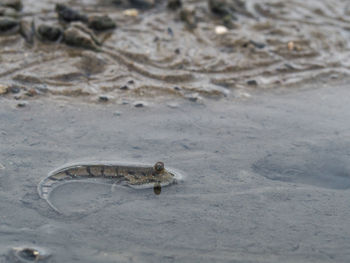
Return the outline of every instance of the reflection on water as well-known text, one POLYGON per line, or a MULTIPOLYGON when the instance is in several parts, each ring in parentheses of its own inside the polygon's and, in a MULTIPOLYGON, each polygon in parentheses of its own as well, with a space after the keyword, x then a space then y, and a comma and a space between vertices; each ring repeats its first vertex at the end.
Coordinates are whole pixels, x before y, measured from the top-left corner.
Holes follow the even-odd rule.
POLYGON ((154 194, 156 195, 160 195, 162 189, 160 184, 158 183, 159 184, 155 184, 153 190, 154 190, 154 194))
MULTIPOLYGON (((224 96, 233 89, 251 87, 276 87, 294 84, 309 80, 321 75, 335 77, 349 72, 349 4, 343 0, 314 1, 247 0, 234 12, 234 18, 227 26, 227 21, 217 14, 211 12, 206 1, 199 0, 191 1, 184 0, 181 8, 194 10, 191 14, 195 17, 196 25, 191 31, 180 18, 181 11, 167 9, 165 1, 161 1, 151 9, 140 10, 137 16, 124 15, 126 6, 118 6, 109 1, 85 1, 83 6, 79 0, 72 7, 88 15, 107 13, 119 26, 111 32, 96 34, 103 45, 103 52, 98 52, 68 47, 62 44, 36 41, 33 45, 28 44, 19 34, 0 37, 2 67, 0 71, 0 81, 7 85, 17 85, 21 90, 33 88, 38 93, 46 93, 69 96, 82 96, 95 99, 103 93, 110 100, 122 100, 127 97, 160 96, 177 96, 188 97, 196 93, 205 96, 224 96), (215 28, 219 25, 226 25, 228 29, 227 33, 217 34, 215 28)), ((23 12, 27 21, 38 17, 58 25, 57 15, 54 11, 54 1, 48 0, 35 5, 34 0, 29 0, 24 3, 23 12)))

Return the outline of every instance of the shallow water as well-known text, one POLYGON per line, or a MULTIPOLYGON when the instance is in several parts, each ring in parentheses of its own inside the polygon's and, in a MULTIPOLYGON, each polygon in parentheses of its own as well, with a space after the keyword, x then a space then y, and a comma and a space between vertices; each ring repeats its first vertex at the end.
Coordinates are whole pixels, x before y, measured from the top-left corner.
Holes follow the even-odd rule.
MULTIPOLYGON (((191 0, 183 1, 185 8, 195 7, 198 23, 196 29, 190 31, 179 17, 179 13, 167 10, 165 1, 160 1, 155 7, 148 10, 141 10, 138 17, 130 17, 123 15, 124 8, 117 7, 107 0, 69 1, 71 6, 89 15, 107 13, 117 22, 118 28, 111 32, 103 33, 98 36, 103 42, 104 52, 97 52, 67 47, 62 44, 36 42, 29 46, 20 35, 0 36, 0 57, 1 61, 0 78, 1 84, 16 85, 23 89, 35 88, 37 93, 81 98, 85 100, 96 101, 101 94, 109 96, 110 101, 122 102, 126 99, 147 99, 154 96, 167 98, 209 96, 216 98, 226 96, 238 90, 244 90, 250 86, 263 88, 301 85, 319 76, 328 76, 334 78, 349 74, 349 47, 350 9, 348 1, 342 0, 305 1, 245 0, 246 10, 236 13, 237 19, 227 34, 219 35, 215 34, 215 26, 222 24, 222 20, 208 11, 207 1, 191 0), (126 85, 128 89, 119 89, 126 85)), ((29 21, 34 17, 57 23, 54 5, 57 1, 42 1, 26 0, 24 4, 23 14, 29 21)))
MULTIPOLYGON (((215 35, 215 27, 223 22, 210 14, 205 1, 183 1, 186 6, 195 6, 198 18, 197 29, 188 30, 176 12, 167 11, 164 1, 149 10, 142 10, 138 17, 127 17, 108 1, 70 1, 72 6, 89 14, 106 12, 118 22, 118 28, 111 33, 99 34, 104 40, 104 52, 96 52, 68 47, 62 44, 36 42, 31 47, 18 35, 0 36, 0 84, 20 88, 20 93, 10 92, 0 97, 0 262, 13 262, 13 248, 31 248, 25 256, 33 258, 35 248, 48 254, 43 261, 50 262, 350 262, 349 179, 350 112, 348 95, 349 3, 340 0, 318 1, 270 1, 246 0, 246 14, 238 14, 234 28, 224 35, 215 35), (184 173, 184 180, 180 183, 159 189, 133 189, 107 184, 103 180, 71 182, 55 187, 49 200, 64 213, 59 215, 37 194, 37 185, 51 171, 67 163, 87 160, 119 162, 153 163, 159 161, 184 173), (37 93, 26 107, 18 108, 16 99, 31 99, 27 92, 33 87, 37 93), (97 101, 101 94, 109 95, 110 104, 87 104, 79 101, 97 101), (149 100, 150 107, 133 107, 125 101, 149 100), (198 96, 222 99, 197 101, 198 96), (295 48, 287 48, 291 40, 295 48), (129 89, 119 89, 126 84, 129 89), (184 96, 192 101, 181 100, 184 96)), ((53 1, 26 0, 23 11, 26 20, 35 17, 56 21, 53 1)))
POLYGON ((197 262, 348 262, 350 258, 349 193, 349 169, 346 160, 349 153, 346 146, 350 143, 348 80, 321 87, 317 84, 291 92, 281 90, 243 100, 208 101, 205 105, 179 100, 177 108, 161 105, 145 108, 135 108, 129 105, 102 105, 60 102, 51 99, 33 100, 27 108, 18 108, 12 99, 0 97, 0 149, 1 163, 4 168, 0 170, 0 262, 6 262, 12 247, 42 247, 52 255, 47 262, 197 262), (69 183, 56 187, 50 200, 67 215, 58 215, 37 194, 37 184, 52 170, 66 163, 87 159, 152 163, 161 159, 167 166, 184 171, 185 177, 183 183, 163 188, 160 195, 155 195, 153 189, 137 190, 87 182, 69 183), (293 169, 301 172, 287 172, 293 169))

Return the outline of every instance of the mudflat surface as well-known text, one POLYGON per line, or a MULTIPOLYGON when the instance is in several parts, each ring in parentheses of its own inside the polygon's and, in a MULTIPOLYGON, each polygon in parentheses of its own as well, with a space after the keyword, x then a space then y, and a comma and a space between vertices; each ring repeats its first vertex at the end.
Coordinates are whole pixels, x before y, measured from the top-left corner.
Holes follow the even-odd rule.
POLYGON ((51 97, 62 96, 87 101, 98 101, 101 95, 108 96, 109 101, 121 102, 125 99, 151 99, 155 97, 177 98, 182 97, 224 97, 237 90, 244 90, 248 87, 273 88, 302 85, 313 80, 316 76, 349 75, 349 50, 350 6, 348 1, 340 0, 317 1, 291 0, 287 1, 267 0, 225 1, 233 5, 224 8, 235 10, 226 25, 223 15, 211 11, 208 1, 200 0, 182 0, 182 7, 176 10, 168 9, 166 0, 150 1, 155 3, 149 9, 136 9, 136 15, 126 15, 138 5, 127 4, 123 5, 116 2, 134 3, 143 1, 88 0, 82 1, 44 0, 46 1, 23 0, 23 8, 18 14, 17 20, 36 28, 40 23, 65 29, 70 27, 70 23, 61 23, 55 10, 55 3, 61 3, 89 17, 107 15, 116 23, 117 27, 106 32, 95 31, 96 38, 101 42, 100 52, 65 45, 62 40, 50 41, 40 40, 37 31, 31 44, 17 32, 1 34, 0 41, 0 84, 21 90, 12 96, 25 98, 28 93, 51 97), (226 26, 225 33, 217 33, 217 26, 226 26), (186 18, 181 18, 182 13, 189 14, 186 18), (189 25, 188 20, 193 21, 193 25, 189 25))
POLYGON ((107 104, 88 104, 50 99, 32 100, 26 107, 17 108, 17 101, 0 96, 0 201, 0 262, 10 262, 8 251, 13 247, 43 247, 52 255, 47 262, 62 262, 348 262, 350 258, 350 212, 349 205, 350 169, 348 160, 350 155, 350 112, 348 79, 336 83, 318 84, 295 90, 275 90, 243 99, 208 100, 204 104, 181 100, 172 102, 171 107, 163 103, 136 108, 131 105, 107 104), (138 162, 152 164, 160 159, 165 165, 182 171, 185 176, 183 182, 162 189, 161 195, 154 195, 153 189, 143 190, 85 182, 68 183, 55 189, 50 197, 52 202, 66 214, 58 216, 37 193, 37 185, 50 171, 66 163, 81 160, 109 160, 138 162))

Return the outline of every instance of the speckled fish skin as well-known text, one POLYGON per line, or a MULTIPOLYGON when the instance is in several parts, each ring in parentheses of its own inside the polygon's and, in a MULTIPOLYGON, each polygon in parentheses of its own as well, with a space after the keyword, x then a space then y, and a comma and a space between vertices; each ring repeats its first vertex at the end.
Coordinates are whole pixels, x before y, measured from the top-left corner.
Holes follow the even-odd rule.
POLYGON ((77 180, 85 178, 106 178, 111 179, 113 183, 126 185, 131 187, 144 186, 151 186, 154 184, 165 186, 175 182, 175 175, 171 172, 165 169, 163 162, 158 162, 153 166, 114 165, 112 164, 79 164, 65 167, 52 172, 38 184, 38 192, 41 198, 45 199, 53 209, 59 212, 57 208, 50 202, 49 197, 50 193, 57 185, 73 180, 77 180))

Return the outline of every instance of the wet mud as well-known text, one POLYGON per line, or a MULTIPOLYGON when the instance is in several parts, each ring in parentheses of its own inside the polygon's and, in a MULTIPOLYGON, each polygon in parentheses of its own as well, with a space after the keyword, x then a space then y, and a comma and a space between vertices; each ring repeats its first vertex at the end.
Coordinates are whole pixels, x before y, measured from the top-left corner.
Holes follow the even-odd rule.
MULTIPOLYGON (((350 259, 350 211, 349 207, 350 169, 348 160, 350 155, 349 56, 350 5, 346 1, 208 0, 98 0, 68 1, 0 0, 0 262, 255 262, 334 262, 347 263, 350 259), (135 163, 152 164, 161 161, 181 174, 183 181, 166 187, 156 180, 149 188, 135 189, 119 184, 105 177, 93 178, 95 172, 84 168, 89 175, 77 180, 64 180, 54 185, 45 200, 38 189, 54 169, 73 163, 91 164, 100 161, 107 163, 135 163)), ((70 169, 65 176, 77 179, 70 169)), ((133 178, 135 170, 130 170, 127 176, 133 178)))
POLYGON ((350 154, 349 145, 345 142, 337 143, 339 142, 328 142, 327 145, 308 145, 307 143, 299 144, 297 143, 291 147, 286 152, 274 153, 269 154, 265 157, 254 164, 253 167, 254 171, 272 180, 277 180, 285 182, 308 184, 333 189, 350 189, 350 165, 349 160, 350 154))
POLYGON ((335 78, 349 74, 349 4, 343 0, 313 1, 294 0, 286 2, 270 0, 225 1, 221 0, 199 1, 164 1, 114 1, 110 0, 72 1, 28 1, 23 1, 23 8, 15 4, 16 9, 3 9, 1 18, 0 55, 1 61, 0 84, 6 87, 7 96, 19 99, 24 99, 38 96, 61 97, 99 102, 122 102, 127 99, 175 98, 179 97, 195 100, 202 97, 220 98, 234 94, 238 90, 276 88, 302 85, 317 78, 327 76, 335 78), (37 33, 31 32, 33 23, 37 33))
POLYGON ((132 105, 72 103, 49 98, 34 100, 24 108, 17 107, 17 102, 10 98, 0 96, 0 212, 0 262, 16 262, 18 256, 27 262, 43 253, 48 256, 43 262, 258 262, 349 262, 350 227, 348 146, 350 142, 348 79, 337 83, 314 84, 295 90, 275 90, 249 98, 209 100, 204 104, 179 99, 169 104, 156 104, 151 107, 137 108, 132 105), (64 214, 58 214, 37 194, 37 186, 52 170, 71 162, 90 163, 91 159, 152 164, 161 159, 168 166, 184 172, 184 182, 166 187, 135 190, 92 178, 62 183, 53 189, 49 200, 64 214))

